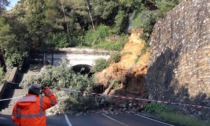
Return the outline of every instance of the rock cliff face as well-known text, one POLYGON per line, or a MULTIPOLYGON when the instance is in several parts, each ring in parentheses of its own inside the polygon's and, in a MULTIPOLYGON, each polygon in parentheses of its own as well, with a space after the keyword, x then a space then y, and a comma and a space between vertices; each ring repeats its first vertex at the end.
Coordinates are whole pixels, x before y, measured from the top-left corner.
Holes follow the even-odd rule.
POLYGON ((150 56, 148 72, 146 76, 146 84, 149 95, 154 99, 165 100, 195 104, 210 106, 210 0, 192 0, 190 1, 186 1, 182 3, 169 12, 165 18, 160 20, 155 24, 151 38, 151 52, 150 56))

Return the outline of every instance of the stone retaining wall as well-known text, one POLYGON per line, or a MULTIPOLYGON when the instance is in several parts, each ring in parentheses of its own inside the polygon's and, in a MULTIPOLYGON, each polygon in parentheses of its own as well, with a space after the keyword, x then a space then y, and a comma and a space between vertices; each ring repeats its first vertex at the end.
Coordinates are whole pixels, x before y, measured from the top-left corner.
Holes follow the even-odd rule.
MULTIPOLYGON (((182 3, 169 12, 165 18, 159 21, 155 24, 151 38, 151 52, 150 63, 147 76, 146 77, 146 85, 151 99, 168 100, 177 102, 210 106, 210 0, 192 0, 190 1, 186 1, 182 3)), ((204 112, 206 114, 205 110, 200 110, 204 112)))

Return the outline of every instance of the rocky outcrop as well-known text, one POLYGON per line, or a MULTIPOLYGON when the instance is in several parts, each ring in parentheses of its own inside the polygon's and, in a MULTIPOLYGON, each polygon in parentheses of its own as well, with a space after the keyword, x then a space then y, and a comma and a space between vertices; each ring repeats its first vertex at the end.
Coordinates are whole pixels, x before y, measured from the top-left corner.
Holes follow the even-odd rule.
MULTIPOLYGON (((165 18, 160 20, 155 24, 151 38, 151 51, 149 63, 148 73, 146 77, 146 81, 147 89, 151 98, 161 100, 167 100, 184 103, 195 104, 206 106, 210 106, 210 0, 192 0, 190 1, 186 1, 182 3, 169 12, 165 18)), ((202 114, 207 114, 204 109, 202 114)))

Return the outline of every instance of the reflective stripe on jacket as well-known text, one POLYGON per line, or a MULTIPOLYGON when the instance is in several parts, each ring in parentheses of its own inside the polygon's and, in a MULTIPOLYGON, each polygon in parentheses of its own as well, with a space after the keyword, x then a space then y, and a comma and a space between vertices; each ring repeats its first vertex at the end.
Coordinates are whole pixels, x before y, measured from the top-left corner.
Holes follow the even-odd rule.
POLYGON ((44 97, 30 94, 28 94, 17 102, 13 109, 13 112, 11 117, 14 122, 16 125, 17 126, 46 126, 46 121, 45 110, 53 106, 57 103, 56 98, 52 92, 51 93, 50 89, 46 88, 44 91, 45 96, 44 97))

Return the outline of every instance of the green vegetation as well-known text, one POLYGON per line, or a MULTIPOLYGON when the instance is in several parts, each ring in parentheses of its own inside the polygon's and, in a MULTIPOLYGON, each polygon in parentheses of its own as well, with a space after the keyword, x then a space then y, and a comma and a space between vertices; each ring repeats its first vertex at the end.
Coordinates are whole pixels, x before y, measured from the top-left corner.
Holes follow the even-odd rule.
MULTIPOLYGON (((82 90, 86 92, 92 92, 92 86, 95 82, 95 81, 94 77, 88 77, 88 75, 82 75, 78 73, 75 73, 71 68, 67 66, 68 61, 64 61, 60 66, 52 67, 54 66, 46 66, 46 68, 42 71, 40 75, 36 76, 27 82, 25 82, 21 85, 26 85, 34 83, 39 83, 49 87, 57 87, 70 89, 75 90, 82 90)), ((72 109, 70 110, 80 111, 93 108, 96 109, 98 102, 96 98, 95 100, 92 96, 90 97, 83 97, 81 93, 73 92, 74 93, 66 94, 68 98, 64 101, 61 101, 65 103, 63 104, 67 104, 70 106, 66 106, 63 108, 62 109, 66 110, 70 108, 72 109)), ((62 94, 57 94, 57 95, 59 102, 61 98, 64 97, 62 94)), ((27 87, 23 87, 28 89, 27 87)))
POLYGON ((173 110, 166 105, 159 103, 152 103, 154 102, 150 103, 146 106, 145 111, 151 113, 156 113, 165 112, 169 112, 173 110))
POLYGON ((2 84, 2 83, 5 78, 5 72, 4 72, 2 67, 0 67, 0 84, 2 84))
POLYGON ((84 38, 86 45, 93 46, 98 44, 102 42, 103 42, 104 38, 108 36, 109 34, 109 27, 108 27, 104 25, 101 25, 97 27, 96 31, 95 31, 92 29, 91 29, 88 31, 87 32, 84 38))
POLYGON ((149 47, 150 42, 149 41, 151 33, 152 33, 153 27, 157 20, 164 17, 168 11, 169 11, 175 7, 179 2, 179 0, 159 0, 154 1, 149 1, 149 4, 153 5, 149 7, 155 6, 153 7, 157 8, 154 10, 150 9, 147 5, 146 7, 145 4, 141 4, 140 9, 142 11, 135 11, 132 16, 132 20, 133 24, 132 23, 132 28, 137 29, 139 28, 143 30, 143 34, 140 35, 140 38, 146 41, 146 44, 137 57, 135 61, 136 62, 138 61, 140 57, 144 54, 149 47))
POLYGON ((153 29, 153 27, 157 20, 164 17, 166 14, 168 12, 176 6, 179 2, 179 0, 151 0, 146 2, 144 3, 145 4, 141 3, 140 10, 136 10, 133 14, 132 16, 132 20, 133 24, 132 23, 132 28, 137 29, 139 28, 143 30, 143 34, 140 37, 145 40, 145 41, 149 43, 149 39, 153 29), (149 4, 151 6, 145 6, 149 4))
POLYGON ((27 82, 30 84, 31 83, 39 83, 43 84, 47 86, 61 87, 66 88, 76 89, 80 89, 85 86, 85 87, 92 86, 90 85, 94 84, 94 78, 90 77, 87 76, 89 75, 82 75, 78 73, 76 73, 69 67, 67 67, 67 61, 64 61, 61 65, 56 67, 50 66, 46 66, 45 70, 40 73, 42 74, 34 78, 32 78, 31 82, 27 82))
POLYGON ((168 12, 173 8, 179 3, 179 0, 159 0, 161 1, 156 1, 156 5, 158 9, 157 14, 157 16, 161 18, 165 16, 167 12, 168 12))
POLYGON ((87 47, 118 51, 122 49, 128 37, 127 32, 128 27, 135 29, 141 29, 144 33, 141 37, 147 41, 148 41, 154 24, 158 18, 162 17, 178 3, 178 0, 151 0, 147 1, 139 0, 96 0, 90 0, 86 1, 82 0, 38 0, 21 0, 12 10, 6 11, 5 8, 8 4, 8 0, 3 0, 0 7, 0 47, 4 53, 5 60, 7 66, 20 66, 22 63, 24 58, 34 52, 50 52, 55 49, 66 47, 87 47))
POLYGON ((109 60, 111 62, 112 62, 116 63, 120 61, 121 56, 119 52, 114 52, 116 53, 111 54, 111 56, 109 60))
POLYGON ((124 34, 119 35, 115 34, 113 34, 113 30, 109 27, 104 25, 101 25, 97 27, 95 31, 92 29, 88 30, 85 35, 82 41, 83 41, 82 45, 87 46, 89 46, 93 48, 103 49, 110 50, 116 50, 120 51, 124 46, 124 45, 127 41, 128 36, 124 34))
POLYGON ((143 35, 142 33, 140 37, 148 43, 150 43, 148 41, 150 37, 151 32, 152 34, 153 27, 156 21, 156 15, 155 17, 154 13, 150 12, 147 12, 145 16, 144 20, 141 25, 141 27, 143 30, 143 35))
MULTIPOLYGON (((5 7, 9 5, 8 0, 2 0, 0 6, 0 48, 6 63, 6 67, 21 66, 24 58, 33 53, 37 53, 50 52, 58 48, 69 47, 86 47, 110 50, 119 51, 123 48, 125 43, 127 42, 128 36, 127 32, 129 27, 137 29, 143 30, 142 38, 148 41, 154 24, 155 24, 157 17, 161 17, 164 15, 178 3, 177 0, 147 0, 149 1, 141 0, 84 0, 20 0, 12 10, 6 10, 5 7)), ((93 80, 85 76, 81 76, 74 73, 63 65, 56 67, 49 66, 46 73, 45 73, 39 78, 31 81, 37 81, 41 83, 70 88, 80 89, 81 87, 93 84, 93 80)), ((108 66, 108 61, 102 59, 98 59, 93 69, 97 72, 101 71, 108 66)), ((118 62, 120 58, 120 54, 112 55, 111 61, 118 62)), ((145 46, 138 58, 145 52, 148 46, 145 46)))
POLYGON ((93 48, 98 48, 107 50, 116 51, 121 51, 119 50, 123 49, 124 46, 128 39, 127 40, 128 36, 126 35, 121 35, 119 39, 119 36, 117 40, 107 40, 107 42, 105 37, 105 41, 101 41, 101 42, 93 46, 93 48))
POLYGON ((200 120, 193 116, 187 115, 182 114, 177 112, 171 108, 164 104, 159 103, 155 103, 151 102, 153 103, 149 103, 146 107, 144 111, 146 112, 155 114, 155 115, 158 119, 172 123, 177 125, 190 126, 207 126, 207 122, 200 120))
POLYGON ((169 122, 179 125, 188 126, 208 126, 209 124, 209 122, 207 122, 200 120, 195 117, 189 115, 185 115, 174 112, 162 112, 158 114, 157 115, 158 118, 166 121, 169 122))
POLYGON ((97 59, 95 62, 95 64, 93 68, 93 69, 95 72, 99 72, 106 68, 108 65, 108 61, 105 59, 97 59))

